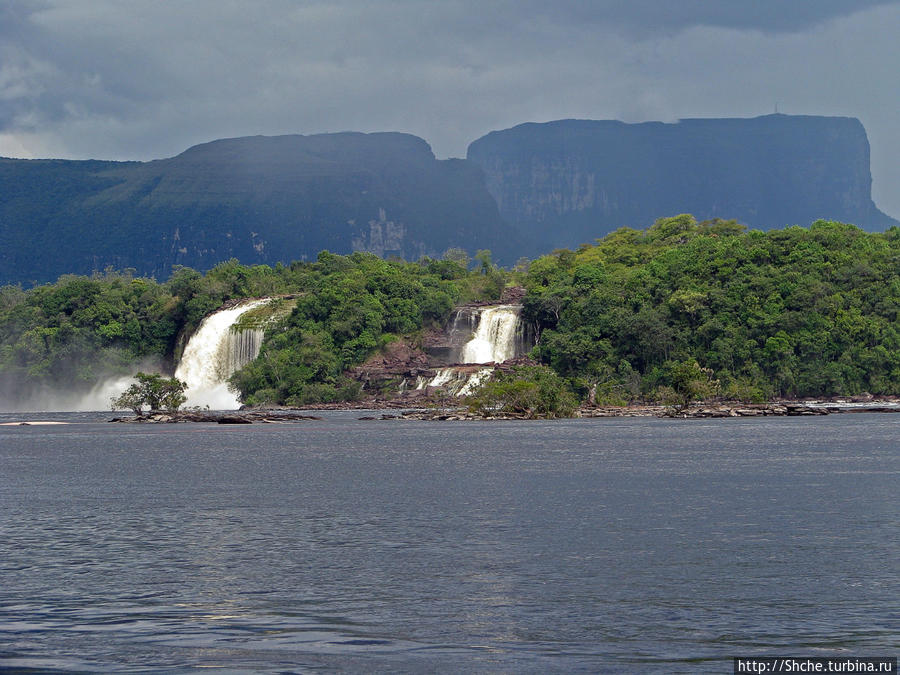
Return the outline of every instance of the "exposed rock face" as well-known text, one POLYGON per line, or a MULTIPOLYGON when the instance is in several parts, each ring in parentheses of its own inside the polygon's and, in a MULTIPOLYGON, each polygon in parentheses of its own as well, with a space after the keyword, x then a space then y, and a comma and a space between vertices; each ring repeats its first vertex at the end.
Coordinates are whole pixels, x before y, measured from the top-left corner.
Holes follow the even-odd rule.
POLYGON ((699 218, 730 217, 756 228, 807 225, 818 217, 847 221, 872 230, 898 224, 875 207, 870 195, 869 145, 862 125, 856 119, 773 115, 751 119, 684 120, 676 124, 570 120, 521 126, 491 133, 471 144, 467 160, 436 160, 425 140, 401 133, 349 133, 227 139, 196 146, 175 157, 151 162, 0 159, 0 283, 49 281, 64 273, 85 273, 111 266, 167 278, 175 263, 204 270, 233 256, 246 264, 312 259, 324 248, 340 254, 361 251, 409 259, 441 254, 448 248, 491 249, 499 263, 510 264, 521 254, 540 254, 555 246, 575 246, 621 226, 645 227, 659 217, 688 212, 699 218))
POLYGON ((427 355, 420 349, 404 340, 398 340, 388 344, 382 351, 372 355, 362 364, 350 370, 350 375, 362 383, 366 393, 382 392, 385 397, 415 390, 417 377, 433 377, 435 371, 429 366, 427 355))
POLYGON ((174 158, 149 162, 119 162, 0 159, 0 283, 54 280, 61 273, 88 273, 110 265, 167 278, 174 263, 205 270, 234 256, 246 264, 312 259, 323 249, 344 254, 359 250, 414 259, 424 255, 440 255, 448 248, 512 250, 518 241, 512 230, 503 223, 478 167, 464 160, 436 160, 428 144, 418 137, 398 133, 343 133, 308 136, 252 137, 221 140, 193 147, 174 158))
POLYGON ((486 172, 488 189, 495 198, 502 216, 544 246, 573 246, 598 237, 621 226, 645 227, 661 216, 690 212, 700 220, 716 217, 735 218, 751 227, 764 229, 795 224, 806 225, 818 218, 846 221, 867 229, 882 229, 898 222, 878 210, 872 200, 868 141, 862 124, 854 118, 772 115, 750 119, 691 119, 672 124, 657 123, 627 124, 615 121, 562 120, 543 124, 525 124, 486 135, 469 145, 468 157, 486 172))
POLYGON ((284 423, 307 420, 321 420, 321 417, 302 414, 290 409, 260 409, 256 410, 244 410, 225 413, 206 411, 153 411, 137 416, 112 418, 109 422, 122 423, 162 424, 186 422, 211 422, 221 424, 251 424, 255 422, 276 423, 284 423))

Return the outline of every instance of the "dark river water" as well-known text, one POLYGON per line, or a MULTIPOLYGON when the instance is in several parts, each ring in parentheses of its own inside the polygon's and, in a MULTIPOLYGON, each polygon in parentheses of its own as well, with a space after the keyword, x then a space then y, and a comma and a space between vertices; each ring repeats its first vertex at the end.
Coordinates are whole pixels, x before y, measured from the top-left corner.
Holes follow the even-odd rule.
POLYGON ((359 421, 355 413, 326 413, 323 421, 275 425, 111 425, 104 415, 0 415, 0 422, 28 417, 72 421, 66 426, 0 427, 0 671, 9 672, 356 672, 732 672, 731 657, 753 655, 896 656, 900 642, 900 414, 859 414, 809 418, 699 420, 598 419, 551 422, 444 422, 359 421))

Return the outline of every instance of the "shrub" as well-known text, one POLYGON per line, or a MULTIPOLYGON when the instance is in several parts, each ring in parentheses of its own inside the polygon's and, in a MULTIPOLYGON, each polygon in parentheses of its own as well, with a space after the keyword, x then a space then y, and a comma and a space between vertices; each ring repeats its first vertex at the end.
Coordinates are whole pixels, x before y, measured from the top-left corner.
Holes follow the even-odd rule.
POLYGON ((564 380, 547 366, 519 366, 507 371, 502 371, 489 379, 467 398, 467 405, 472 412, 485 415, 498 414, 508 414, 525 417, 530 419, 572 417, 577 407, 577 401, 564 380))
POLYGON ((187 384, 175 378, 166 378, 157 374, 147 374, 139 372, 134 376, 137 381, 118 397, 113 397, 110 402, 113 410, 120 409, 131 409, 136 415, 140 416, 145 405, 152 410, 164 409, 171 411, 177 410, 186 400, 185 391, 187 384))

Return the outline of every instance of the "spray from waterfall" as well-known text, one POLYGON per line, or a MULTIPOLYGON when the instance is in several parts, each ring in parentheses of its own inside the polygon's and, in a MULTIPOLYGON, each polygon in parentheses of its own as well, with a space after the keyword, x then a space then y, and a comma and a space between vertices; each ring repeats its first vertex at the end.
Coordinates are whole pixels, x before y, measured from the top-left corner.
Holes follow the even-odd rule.
POLYGON ((229 376, 258 356, 264 333, 262 329, 250 328, 240 331, 233 331, 232 327, 244 313, 268 302, 264 299, 246 301, 234 307, 216 312, 206 317, 188 341, 175 374, 176 378, 187 383, 187 406, 208 406, 212 409, 223 410, 239 408, 240 403, 234 394, 228 390, 227 381, 229 376))

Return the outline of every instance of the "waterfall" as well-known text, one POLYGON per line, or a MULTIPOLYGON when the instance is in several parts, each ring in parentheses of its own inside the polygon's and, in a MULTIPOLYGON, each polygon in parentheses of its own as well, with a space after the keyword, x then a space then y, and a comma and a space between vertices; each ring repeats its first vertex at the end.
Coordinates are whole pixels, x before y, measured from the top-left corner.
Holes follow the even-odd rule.
POLYGON ((448 332, 449 334, 449 340, 451 344, 463 344, 468 341, 475 332, 479 323, 480 313, 477 309, 465 308, 460 308, 455 312, 453 321, 448 332))
POLYGON ((176 378, 187 383, 187 406, 208 406, 212 409, 236 409, 241 405, 236 397, 227 387, 227 378, 237 370, 258 356, 264 333, 261 329, 252 328, 233 332, 232 327, 242 314, 265 303, 267 299, 246 301, 234 307, 216 312, 204 318, 197 330, 188 341, 175 374, 176 378))
POLYGON ((478 369, 473 372, 467 372, 472 369, 463 370, 457 367, 440 368, 430 381, 423 378, 418 378, 416 389, 421 390, 427 386, 434 387, 440 387, 447 393, 451 395, 465 396, 473 392, 493 372, 493 368, 487 367, 478 369))
MULTIPOLYGON (((457 311, 449 330, 451 344, 459 339, 464 332, 471 337, 463 344, 460 354, 460 361, 465 364, 501 363, 525 352, 528 347, 528 339, 520 318, 521 305, 499 305, 474 309, 464 308, 457 311)), ((486 367, 474 371, 470 368, 446 367, 438 370, 430 382, 420 378, 415 388, 422 390, 427 386, 443 388, 447 393, 463 396, 469 395, 492 374, 494 368, 486 367)))
POLYGON ((469 376, 464 385, 457 393, 458 396, 467 396, 472 393, 485 381, 489 379, 494 369, 492 368, 481 368, 469 376))
POLYGON ((500 363, 517 355, 517 348, 520 341, 519 321, 520 305, 503 305, 492 307, 484 307, 480 313, 478 324, 472 339, 464 345, 462 356, 462 363, 484 363, 493 362, 500 363))
POLYGON ((227 341, 224 374, 226 378, 257 357, 259 353, 264 336, 264 330, 257 328, 249 328, 241 331, 229 331, 230 335, 227 341))
POLYGON ((466 377, 454 368, 445 368, 439 370, 433 379, 428 385, 436 387, 444 386, 455 380, 459 380, 464 381, 466 377))

